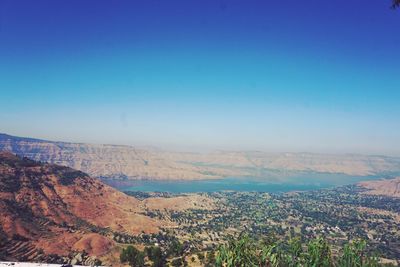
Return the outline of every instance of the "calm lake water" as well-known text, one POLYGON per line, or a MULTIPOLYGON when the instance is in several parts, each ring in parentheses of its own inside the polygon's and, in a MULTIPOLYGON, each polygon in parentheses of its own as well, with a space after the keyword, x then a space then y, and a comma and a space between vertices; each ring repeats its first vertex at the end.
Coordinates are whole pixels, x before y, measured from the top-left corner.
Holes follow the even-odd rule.
POLYGON ((214 180, 186 181, 158 181, 150 180, 128 181, 119 182, 105 181, 109 184, 122 191, 164 192, 177 193, 212 192, 229 190, 232 191, 245 191, 272 192, 276 193, 281 192, 296 191, 313 190, 326 188, 330 188, 343 185, 352 184, 362 181, 377 179, 377 176, 351 176, 340 174, 313 173, 291 175, 286 176, 277 181, 275 176, 272 182, 268 177, 264 178, 250 178, 252 177, 238 178, 233 177, 214 180))

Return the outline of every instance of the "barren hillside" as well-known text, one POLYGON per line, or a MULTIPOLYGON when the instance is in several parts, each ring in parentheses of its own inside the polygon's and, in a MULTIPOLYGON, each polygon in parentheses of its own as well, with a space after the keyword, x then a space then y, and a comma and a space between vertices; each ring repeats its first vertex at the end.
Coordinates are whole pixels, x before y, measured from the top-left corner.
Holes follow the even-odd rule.
POLYGON ((0 259, 24 261, 57 261, 57 257, 67 256, 71 251, 80 252, 85 251, 90 257, 98 257, 109 253, 116 245, 112 237, 115 233, 133 236, 143 233, 158 233, 161 228, 175 226, 172 222, 146 216, 146 210, 168 208, 182 210, 189 208, 199 208, 207 200, 194 198, 191 196, 165 199, 161 198, 149 199, 149 207, 146 202, 126 195, 108 186, 80 171, 58 165, 36 162, 27 158, 20 158, 8 152, 0 152, 0 259))
POLYGON ((367 189, 369 190, 364 193, 372 195, 382 195, 394 197, 399 197, 400 199, 400 177, 393 179, 388 179, 376 181, 372 181, 362 182, 358 184, 360 186, 367 189))

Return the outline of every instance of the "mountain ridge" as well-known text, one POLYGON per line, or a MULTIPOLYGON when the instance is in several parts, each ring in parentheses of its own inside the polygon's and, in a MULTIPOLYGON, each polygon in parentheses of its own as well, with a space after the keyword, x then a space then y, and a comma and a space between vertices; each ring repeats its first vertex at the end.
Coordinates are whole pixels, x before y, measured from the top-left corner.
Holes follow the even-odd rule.
POLYGON ((218 151, 207 153, 181 152, 173 152, 160 150, 140 149, 133 146, 120 145, 92 144, 51 141, 0 134, 0 150, 6 150, 36 160, 68 166, 85 172, 93 176, 108 179, 126 179, 133 180, 142 179, 165 180, 183 180, 216 179, 226 177, 267 177, 270 170, 287 171, 306 171, 324 173, 340 173, 357 176, 378 175, 393 172, 400 172, 400 158, 396 157, 373 155, 350 154, 338 155, 334 154, 298 153, 271 153, 260 151, 218 151))

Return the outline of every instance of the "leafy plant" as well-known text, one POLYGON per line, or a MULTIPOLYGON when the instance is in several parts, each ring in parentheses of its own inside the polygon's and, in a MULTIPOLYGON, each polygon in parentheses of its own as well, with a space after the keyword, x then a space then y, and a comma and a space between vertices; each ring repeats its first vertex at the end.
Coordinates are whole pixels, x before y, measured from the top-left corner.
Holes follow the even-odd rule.
POLYGON ((309 242, 307 252, 305 256, 306 259, 305 266, 316 267, 328 267, 333 265, 332 262, 331 250, 330 247, 326 241, 327 240, 321 239, 323 238, 320 238, 316 239, 309 242))
POLYGON ((362 267, 362 266, 371 267, 379 266, 378 260, 376 257, 370 256, 366 254, 366 240, 357 240, 345 245, 341 256, 338 260, 338 266, 343 267, 349 266, 362 267))
POLYGON ((254 241, 250 239, 246 234, 238 240, 232 240, 227 244, 220 247, 217 254, 216 261, 216 266, 225 266, 229 267, 238 266, 258 266, 258 261, 257 248, 255 245, 254 241))
POLYGON ((300 238, 292 238, 286 243, 281 243, 277 241, 269 242, 260 242, 250 238, 246 234, 236 240, 232 239, 226 244, 220 246, 216 254, 216 266, 233 267, 254 267, 258 266, 273 267, 373 267, 383 266, 379 262, 377 257, 370 256, 367 252, 366 247, 366 242, 361 239, 345 245, 342 251, 335 257, 332 255, 331 248, 325 239, 319 238, 312 240, 305 244, 301 242, 300 238))

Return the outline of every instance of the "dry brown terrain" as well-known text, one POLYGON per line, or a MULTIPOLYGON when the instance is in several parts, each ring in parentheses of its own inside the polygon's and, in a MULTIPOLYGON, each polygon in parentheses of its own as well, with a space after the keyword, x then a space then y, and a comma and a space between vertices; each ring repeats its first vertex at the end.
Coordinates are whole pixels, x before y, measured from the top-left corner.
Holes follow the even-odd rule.
POLYGON ((19 240, 29 242, 34 247, 42 249, 46 254, 54 253, 62 255, 72 250, 85 249, 89 254, 100 255, 106 252, 113 244, 109 237, 96 234, 92 232, 93 227, 107 228, 117 231, 132 234, 137 234, 143 231, 149 233, 158 231, 160 226, 166 223, 138 214, 144 208, 141 202, 120 192, 81 172, 65 167, 48 164, 39 164, 33 161, 21 159, 12 154, 3 152, 0 155, 0 210, 2 215, 0 221, 2 238, 8 240, 19 240))
POLYGON ((358 185, 365 188, 370 190, 365 192, 366 194, 375 195, 383 195, 393 197, 400 197, 400 177, 398 177, 394 179, 389 179, 374 181, 368 181, 359 183, 358 185))
POLYGON ((143 201, 146 206, 147 207, 152 210, 169 210, 180 211, 190 209, 201 209, 206 210, 213 209, 214 205, 213 201, 209 198, 201 195, 193 194, 193 195, 173 197, 174 198, 164 198, 158 197, 148 198, 143 201))
POLYGON ((58 165, 39 163, 26 158, 20 158, 8 152, 0 152, 0 252, 6 254, 1 256, 9 260, 25 260, 32 261, 43 255, 55 254, 65 256, 71 251, 85 251, 91 256, 103 256, 112 251, 116 245, 112 238, 113 232, 135 235, 142 233, 157 233, 161 227, 168 227, 175 226, 173 222, 154 219, 143 215, 146 209, 171 209, 182 210, 188 208, 203 208, 211 205, 207 199, 202 197, 193 195, 167 199, 157 198, 141 201, 116 190, 108 186, 80 171, 58 165))
POLYGON ((181 180, 210 179, 233 176, 270 177, 271 172, 300 171, 314 172, 341 173, 351 175, 368 175, 379 174, 383 172, 400 172, 400 158, 380 156, 350 155, 332 155, 305 153, 269 153, 257 151, 219 151, 211 153, 195 153, 171 152, 158 150, 140 149, 130 146, 104 145, 73 143, 47 141, 28 138, 23 138, 0 134, 0 150, 5 150, 37 160, 66 166, 83 171, 95 177, 138 179, 181 180))

